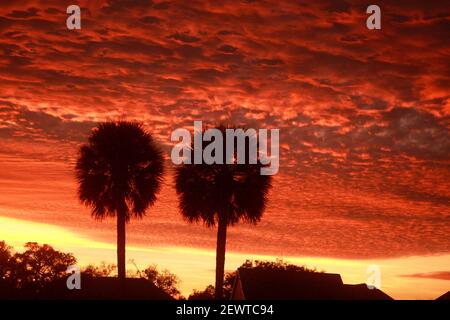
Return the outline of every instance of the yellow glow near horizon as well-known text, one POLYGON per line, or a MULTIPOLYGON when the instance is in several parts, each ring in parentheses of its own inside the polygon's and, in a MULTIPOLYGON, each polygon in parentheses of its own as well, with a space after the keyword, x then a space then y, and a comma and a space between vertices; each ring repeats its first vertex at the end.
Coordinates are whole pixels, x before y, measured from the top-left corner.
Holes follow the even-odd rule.
MULTIPOLYGON (((280 258, 288 262, 332 273, 339 273, 345 283, 364 283, 367 277, 366 270, 368 265, 373 264, 380 266, 382 273, 382 290, 396 299, 434 299, 447 291, 450 285, 450 281, 443 280, 403 277, 409 274, 442 271, 447 270, 450 263, 450 255, 411 257, 388 259, 357 260, 315 257, 302 257, 261 255, 250 253, 227 252, 226 261, 226 270, 233 271, 241 265, 246 259, 265 260, 273 260, 280 258)), ((24 244, 29 241, 49 244, 60 250, 73 253, 77 257, 79 265, 97 264, 103 261, 115 264, 116 254, 115 244, 111 243, 96 241, 61 227, 11 218, 0 217, 0 241, 4 240, 16 250, 21 251, 24 244)), ((195 289, 203 289, 209 284, 214 283, 215 251, 211 249, 204 249, 184 247, 162 246, 147 248, 130 245, 127 249, 127 259, 133 259, 140 270, 151 264, 157 264, 159 268, 165 268, 178 275, 182 281, 180 287, 183 295, 188 296, 195 289)), ((129 263, 126 267, 131 270, 136 267, 129 263)))
MULTIPOLYGON (((84 238, 64 228, 52 225, 45 224, 22 220, 12 218, 0 217, 0 232, 3 239, 10 245, 17 247, 16 250, 26 242, 37 242, 41 244, 61 244, 65 247, 79 246, 80 247, 93 247, 107 249, 115 248, 112 244, 97 242, 87 238, 84 238)), ((60 245, 55 245, 56 247, 60 247, 60 245)))

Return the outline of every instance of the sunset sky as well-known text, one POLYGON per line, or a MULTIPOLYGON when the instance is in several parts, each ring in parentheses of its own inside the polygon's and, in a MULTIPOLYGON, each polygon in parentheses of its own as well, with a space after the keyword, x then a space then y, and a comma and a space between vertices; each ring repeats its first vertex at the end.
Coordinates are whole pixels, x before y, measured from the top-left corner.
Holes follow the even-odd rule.
POLYGON ((379 264, 382 272, 382 290, 396 298, 434 299, 450 289, 450 6, 443 1, 375 1, 382 9, 382 30, 366 29, 367 1, 330 0, 326 1, 173 1, 125 0, 109 1, 15 0, 0 3, 0 238, 20 250, 25 241, 38 241, 75 254, 81 264, 115 261, 115 220, 95 221, 77 199, 74 169, 78 149, 98 121, 125 119, 142 121, 165 151, 167 167, 163 189, 143 220, 134 220, 127 226, 127 257, 141 266, 155 263, 181 276, 184 295, 214 282, 216 230, 186 223, 179 213, 173 178, 174 167, 169 161, 172 130, 192 127, 194 120, 203 120, 205 124, 230 123, 256 128, 280 128, 280 172, 275 176, 266 212, 257 226, 243 224, 229 229, 226 269, 232 271, 247 258, 280 259, 342 274, 345 283, 365 283, 367 265, 379 264), (81 6, 81 30, 66 29, 66 8, 73 3, 81 6))

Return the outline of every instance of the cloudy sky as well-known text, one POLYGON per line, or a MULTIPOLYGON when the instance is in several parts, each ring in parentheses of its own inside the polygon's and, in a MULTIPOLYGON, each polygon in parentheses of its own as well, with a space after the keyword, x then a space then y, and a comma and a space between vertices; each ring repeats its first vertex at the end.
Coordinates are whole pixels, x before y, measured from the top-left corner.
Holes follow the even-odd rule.
MULTIPOLYGON (((168 1, 132 0, 102 1, 19 0, 0 3, 0 216, 10 223, 15 220, 17 239, 25 239, 25 223, 39 223, 60 228, 103 243, 114 243, 114 221, 95 222, 77 200, 73 170, 78 148, 98 121, 123 119, 142 121, 163 147, 168 157, 171 148, 170 133, 177 128, 191 128, 195 119, 211 124, 226 122, 257 128, 280 128, 280 166, 264 217, 258 226, 241 225, 230 230, 228 246, 230 252, 279 257, 310 257, 339 259, 347 261, 431 258, 428 268, 417 270, 411 264, 396 273, 399 278, 421 279, 420 284, 438 286, 428 297, 432 298, 449 286, 450 244, 450 59, 450 9, 444 2, 402 1, 376 1, 382 10, 382 30, 366 29, 366 1, 168 1), (66 26, 66 7, 77 3, 81 8, 81 30, 68 30, 66 26)), ((216 232, 199 225, 188 225, 178 212, 172 177, 173 167, 167 160, 167 175, 158 201, 143 220, 132 222, 127 236, 129 243, 139 247, 157 247, 214 249, 216 232)), ((56 238, 51 244, 65 248, 64 238, 56 238)))

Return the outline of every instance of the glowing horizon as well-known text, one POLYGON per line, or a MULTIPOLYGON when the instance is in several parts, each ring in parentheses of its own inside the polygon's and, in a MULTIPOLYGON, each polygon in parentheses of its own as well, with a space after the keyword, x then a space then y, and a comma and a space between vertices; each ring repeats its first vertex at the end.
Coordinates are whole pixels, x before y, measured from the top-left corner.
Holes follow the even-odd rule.
MULTIPOLYGON (((412 257, 389 259, 354 260, 320 257, 301 257, 260 255, 252 253, 232 252, 227 252, 226 261, 226 271, 234 271, 246 260, 264 260, 273 261, 277 259, 283 259, 283 261, 312 268, 330 273, 339 273, 346 284, 354 284, 365 283, 367 279, 366 268, 371 264, 378 264, 382 271, 382 290, 396 299, 434 299, 446 292, 448 279, 436 279, 432 281, 408 276, 424 272, 440 271, 447 266, 450 255, 423 257, 412 257), (419 292, 409 292, 409 286, 416 286, 419 292), (423 266, 427 263, 433 263, 432 269, 423 266)), ((51 245, 60 250, 73 253, 77 259, 80 266, 94 265, 103 262, 116 264, 116 248, 114 243, 106 243, 83 237, 61 227, 10 218, 0 217, 0 234, 11 240, 6 242, 17 251, 21 251, 28 238, 32 238, 34 242, 51 245)), ((150 265, 156 264, 160 269, 167 269, 181 278, 180 290, 183 295, 187 298, 194 289, 201 290, 214 281, 215 255, 215 249, 203 249, 187 247, 180 247, 160 246, 152 248, 144 248, 140 246, 127 245, 127 260, 133 259, 140 270, 150 265)), ((135 266, 127 262, 127 269, 133 271, 135 266)))

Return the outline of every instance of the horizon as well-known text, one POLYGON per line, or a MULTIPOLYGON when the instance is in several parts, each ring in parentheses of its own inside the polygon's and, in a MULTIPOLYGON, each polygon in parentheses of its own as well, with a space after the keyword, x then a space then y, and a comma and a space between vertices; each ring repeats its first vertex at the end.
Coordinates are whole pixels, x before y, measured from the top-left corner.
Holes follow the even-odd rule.
MULTIPOLYGON (((439 274, 439 270, 446 267, 450 255, 438 256, 414 256, 385 259, 370 259, 358 261, 350 259, 344 259, 325 257, 304 257, 264 255, 250 253, 229 251, 227 255, 226 272, 233 272, 247 260, 274 261, 280 259, 285 262, 313 269, 322 272, 339 274, 345 284, 367 284, 367 266, 376 264, 381 268, 382 277, 380 290, 386 293, 395 299, 406 300, 416 299, 425 300, 435 299, 448 291, 447 282, 439 279, 448 277, 448 274, 439 274), (433 268, 422 267, 427 263, 433 263, 433 268), (407 291, 411 286, 417 288, 415 292, 407 291)), ((180 287, 181 294, 186 298, 196 290, 202 290, 213 282, 215 253, 213 248, 174 247, 166 246, 144 247, 143 244, 127 246, 127 259, 133 259, 136 265, 127 260, 127 271, 136 271, 136 266, 141 271, 151 265, 156 265, 159 271, 166 269, 178 276, 181 280, 180 287)), ((3 231, 0 225, 0 233, 14 225, 22 225, 22 229, 34 234, 40 245, 45 244, 41 240, 47 239, 46 233, 50 231, 56 233, 59 237, 64 236, 68 238, 64 243, 54 247, 61 251, 74 253, 78 266, 99 265, 104 262, 108 264, 116 264, 116 249, 114 243, 98 241, 88 238, 82 238, 78 235, 60 227, 44 227, 44 233, 36 230, 40 228, 37 223, 22 221, 13 221, 9 218, 0 218, 6 227, 3 231)), ((15 251, 20 252, 26 240, 14 240, 7 244, 12 245, 15 251)))
POLYGON ((140 268, 154 263, 180 276, 184 296, 214 283, 217 228, 187 222, 180 212, 175 183, 176 167, 170 156, 176 142, 171 141, 171 133, 182 128, 192 132, 194 121, 202 120, 205 128, 220 123, 270 131, 279 129, 279 161, 262 218, 256 225, 241 223, 228 227, 225 271, 233 271, 248 258, 278 259, 342 275, 344 283, 366 283, 368 265, 381 266, 381 290, 397 299, 435 299, 450 289, 450 99, 449 22, 448 5, 437 3, 377 1, 382 10, 382 27, 378 30, 366 29, 366 2, 300 1, 278 3, 274 1, 167 2, 159 1, 77 1, 81 9, 81 30, 68 30, 66 25, 68 1, 24 0, 0 5, 0 239, 20 251, 26 241, 45 243, 65 252, 70 250, 83 265, 105 261, 115 264, 116 219, 95 220, 79 200, 75 170, 79 150, 99 122, 120 120, 140 122, 163 151, 165 172, 155 204, 147 209, 144 219, 132 219, 127 226, 127 259, 134 259, 140 268))

